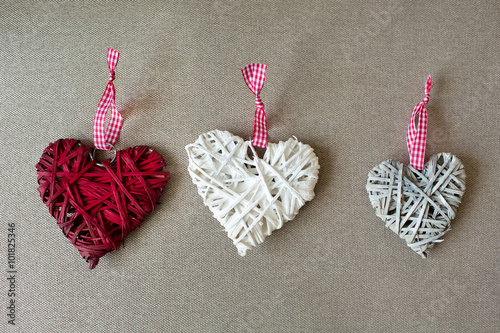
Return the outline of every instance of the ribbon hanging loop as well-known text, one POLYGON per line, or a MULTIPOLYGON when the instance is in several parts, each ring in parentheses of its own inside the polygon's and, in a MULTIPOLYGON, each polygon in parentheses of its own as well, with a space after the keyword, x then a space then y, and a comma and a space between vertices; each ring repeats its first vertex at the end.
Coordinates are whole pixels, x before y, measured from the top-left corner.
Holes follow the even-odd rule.
POLYGON ((251 63, 243 68, 241 71, 245 82, 248 87, 256 97, 255 104, 256 102, 256 107, 254 119, 254 129, 252 141, 252 145, 256 147, 265 148, 267 144, 268 135, 267 128, 267 121, 263 103, 260 97, 260 93, 265 81, 267 66, 263 64, 259 64, 251 63))
POLYGON ((115 88, 113 82, 115 75, 114 70, 118 62, 120 52, 108 47, 107 57, 107 61, 110 72, 109 79, 104 92, 98 104, 93 126, 93 137, 94 145, 97 149, 108 150, 112 150, 118 138, 123 122, 123 117, 116 108, 115 99, 115 88), (106 129, 105 127, 106 116, 109 109, 111 109, 110 121, 106 129))
POLYGON ((414 107, 407 130, 407 143, 411 166, 418 170, 424 170, 427 129, 427 123, 428 119, 426 105, 429 100, 429 94, 432 87, 432 77, 430 74, 426 82, 424 99, 414 107), (415 127, 415 118, 418 114, 418 125, 415 127))

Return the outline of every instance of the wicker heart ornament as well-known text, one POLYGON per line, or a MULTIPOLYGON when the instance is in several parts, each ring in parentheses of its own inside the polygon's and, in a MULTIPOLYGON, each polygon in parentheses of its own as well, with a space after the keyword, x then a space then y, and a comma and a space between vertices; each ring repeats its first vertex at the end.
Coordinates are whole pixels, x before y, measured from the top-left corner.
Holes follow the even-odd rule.
POLYGON ((411 166, 405 166, 401 163, 390 160, 385 161, 372 169, 369 173, 366 187, 370 201, 378 217, 384 221, 386 226, 404 240, 413 251, 425 258, 429 249, 436 243, 442 241, 441 237, 450 229, 450 222, 454 217, 460 203, 465 190, 465 172, 464 167, 457 157, 448 153, 441 153, 431 157, 421 172, 411 166))
POLYGON ((224 228, 228 236, 237 248, 240 255, 244 256, 248 250, 263 242, 266 237, 295 217, 302 206, 314 197, 314 188, 318 178, 319 167, 318 160, 311 147, 291 137, 287 142, 268 143, 264 157, 260 159, 256 154, 250 141, 246 141, 226 131, 213 130, 200 136, 195 143, 186 146, 189 159, 188 171, 205 204, 224 228), (250 150, 253 156, 249 156, 250 150))
POLYGON ((118 151, 113 164, 109 159, 98 164, 92 157, 91 152, 92 148, 74 139, 61 139, 47 146, 36 168, 38 176, 39 190, 42 199, 64 234, 78 250, 82 256, 90 265, 91 269, 97 265, 99 258, 110 252, 116 251, 130 232, 140 226, 146 216, 154 210, 169 178, 169 173, 164 171, 165 163, 161 155, 153 149, 146 146, 139 146, 118 151))
POLYGON ((381 163, 369 172, 366 187, 370 201, 377 215, 385 222, 385 226, 397 234, 400 238, 404 239, 409 247, 423 258, 427 257, 428 251, 435 243, 442 242, 442 237, 450 228, 450 224, 455 215, 465 190, 465 170, 463 165, 457 157, 449 153, 441 153, 433 156, 424 164, 427 133, 427 121, 428 117, 426 106, 432 86, 432 77, 429 76, 426 83, 424 99, 414 107, 407 130, 407 144, 410 161, 410 165, 406 166, 399 162, 388 160, 381 163))
POLYGON ((118 151, 114 147, 118 139, 124 119, 116 107, 114 82, 116 68, 120 53, 109 47, 107 54, 107 62, 109 70, 109 79, 94 116, 93 133, 94 149, 74 139, 62 139, 50 144, 44 151, 36 167, 40 196, 66 237, 71 241, 86 261, 90 263, 90 269, 95 268, 100 258, 109 252, 116 251, 130 232, 140 226, 146 216, 153 211, 170 177, 169 172, 164 171, 165 163, 161 155, 152 148, 145 146, 139 146, 118 151), (114 152, 114 157, 100 163, 94 160, 95 149, 114 152), (110 112, 109 121, 106 127, 107 112, 110 112))

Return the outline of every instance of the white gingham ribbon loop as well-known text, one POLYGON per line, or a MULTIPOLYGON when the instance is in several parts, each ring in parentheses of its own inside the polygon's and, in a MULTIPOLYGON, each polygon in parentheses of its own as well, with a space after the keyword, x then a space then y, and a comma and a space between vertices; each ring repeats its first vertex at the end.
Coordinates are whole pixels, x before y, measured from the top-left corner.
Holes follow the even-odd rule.
POLYGON ((427 132, 427 123, 428 119, 427 114, 427 110, 425 106, 429 100, 429 94, 432 87, 432 77, 430 74, 426 82, 425 91, 425 96, 422 102, 418 103, 414 108, 409 123, 407 133, 407 143, 411 166, 418 170, 424 170, 426 140, 427 132), (418 126, 415 126, 415 118, 418 114, 418 126))
POLYGON ((252 145, 257 147, 266 148, 268 135, 267 130, 267 122, 263 103, 260 97, 260 93, 265 81, 265 78, 267 66, 263 64, 250 63, 241 70, 245 83, 255 96, 256 98, 255 102, 257 107, 255 112, 254 121, 254 129, 252 141, 252 145))
POLYGON ((97 149, 108 150, 112 150, 118 138, 123 122, 123 118, 116 108, 115 99, 115 88, 113 82, 115 75, 114 70, 117 64, 119 57, 119 52, 108 47, 107 60, 108 66, 110 71, 109 78, 106 88, 99 102, 94 120, 93 131, 93 137, 94 145, 97 149), (106 129, 105 126, 106 115, 109 109, 111 109, 111 114, 108 126, 106 129))

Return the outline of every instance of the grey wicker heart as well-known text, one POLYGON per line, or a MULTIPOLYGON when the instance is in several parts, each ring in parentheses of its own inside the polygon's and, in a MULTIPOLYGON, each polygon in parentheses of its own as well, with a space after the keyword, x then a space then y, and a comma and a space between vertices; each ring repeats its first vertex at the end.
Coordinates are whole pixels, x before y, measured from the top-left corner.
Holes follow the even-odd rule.
POLYGON ((314 188, 318 178, 319 167, 318 160, 311 147, 292 138, 285 142, 268 143, 263 159, 258 158, 253 149, 250 141, 246 141, 225 131, 214 130, 201 135, 195 143, 185 146, 190 160, 188 169, 194 183, 198 188, 198 192, 215 217, 219 221, 242 256, 250 249, 261 243, 275 230, 280 228, 287 222, 293 219, 303 205, 314 197, 314 188), (249 150, 253 151, 253 157, 249 157, 249 150))
POLYGON ((384 161, 369 172, 366 188, 372 205, 375 209, 376 215, 382 219, 387 227, 404 239, 409 247, 424 258, 427 256, 427 252, 436 243, 442 241, 441 237, 450 229, 450 222, 454 217, 465 190, 465 172, 464 167, 457 157, 448 153, 441 153, 431 157, 424 170, 419 171, 410 166, 405 166, 401 163, 390 160, 384 161))

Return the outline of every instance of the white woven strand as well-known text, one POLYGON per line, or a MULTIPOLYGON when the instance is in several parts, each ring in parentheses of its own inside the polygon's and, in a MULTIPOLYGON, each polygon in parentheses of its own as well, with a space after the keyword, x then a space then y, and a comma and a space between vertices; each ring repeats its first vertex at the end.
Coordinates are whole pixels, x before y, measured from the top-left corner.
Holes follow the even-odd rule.
POLYGON ((254 151, 250 141, 246 141, 225 131, 214 130, 201 135, 195 143, 186 146, 189 159, 188 170, 205 204, 224 228, 242 256, 250 249, 260 244, 275 230, 280 228, 287 222, 293 219, 303 205, 314 197, 314 188, 318 178, 319 166, 318 160, 311 147, 292 138, 285 142, 268 143, 265 155, 261 160, 254 151), (249 156, 250 149, 253 156, 249 156))
POLYGON ((377 215, 384 221, 386 226, 404 240, 410 248, 423 257, 427 257, 427 251, 436 243, 442 241, 441 237, 450 229, 450 222, 454 217, 460 203, 465 190, 465 172, 464 167, 457 157, 448 153, 441 153, 431 157, 424 170, 420 171, 392 160, 384 161, 369 172, 366 188, 372 205, 375 209, 377 215))

